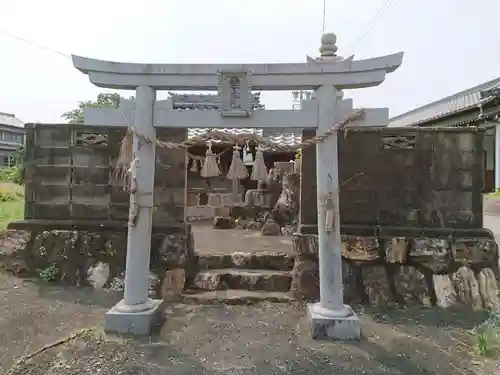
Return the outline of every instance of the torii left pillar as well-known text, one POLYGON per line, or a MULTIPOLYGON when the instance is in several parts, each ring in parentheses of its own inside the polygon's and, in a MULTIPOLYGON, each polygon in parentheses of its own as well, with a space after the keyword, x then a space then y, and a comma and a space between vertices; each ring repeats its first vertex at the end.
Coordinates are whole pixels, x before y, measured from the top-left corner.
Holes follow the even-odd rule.
POLYGON ((124 298, 105 314, 105 331, 127 334, 142 335, 149 335, 154 327, 161 323, 163 319, 163 301, 148 298, 149 271, 150 262, 152 219, 152 213, 154 205, 154 177, 156 134, 153 124, 154 116, 154 107, 156 99, 156 91, 148 86, 137 86, 136 91, 136 107, 134 121, 134 127, 138 133, 147 137, 148 142, 133 135, 133 161, 131 167, 130 207, 131 206, 129 222, 127 245, 125 282, 124 298))

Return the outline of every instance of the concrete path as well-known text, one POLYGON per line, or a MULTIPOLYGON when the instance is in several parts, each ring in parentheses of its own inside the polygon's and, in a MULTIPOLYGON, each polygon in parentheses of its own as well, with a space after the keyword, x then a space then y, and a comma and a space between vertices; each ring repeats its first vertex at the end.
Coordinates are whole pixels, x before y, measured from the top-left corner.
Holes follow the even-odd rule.
POLYGON ((483 226, 488 229, 489 229, 494 233, 497 243, 500 243, 500 215, 485 214, 483 217, 483 226))

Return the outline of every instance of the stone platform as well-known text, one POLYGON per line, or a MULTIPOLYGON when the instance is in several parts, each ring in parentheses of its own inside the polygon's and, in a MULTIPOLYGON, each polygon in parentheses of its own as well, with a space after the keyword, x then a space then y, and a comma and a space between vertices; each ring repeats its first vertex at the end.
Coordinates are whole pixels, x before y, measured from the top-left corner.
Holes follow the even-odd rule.
MULTIPOLYGON (((296 234, 292 237, 265 237, 256 232, 237 229, 215 230, 202 222, 191 225, 191 233, 154 234, 152 242, 150 288, 150 297, 163 297, 164 290, 173 289, 166 284, 168 273, 181 267, 183 281, 174 290, 190 289, 186 296, 188 300, 209 303, 209 295, 215 301, 276 300, 303 300, 314 303, 319 300, 319 277, 317 253, 317 234, 296 234), (246 298, 245 291, 254 293, 246 298)), ((467 304, 477 310, 491 307, 498 303, 498 266, 498 253, 496 244, 491 237, 436 237, 368 236, 342 235, 344 303, 351 305, 363 304, 372 306, 403 305, 423 305, 447 307, 456 304, 467 304)), ((29 243, 24 253, 29 270, 35 273, 53 268, 51 280, 82 286, 87 285, 123 292, 126 239, 126 235, 108 232, 97 233, 70 231, 48 231, 37 234, 29 243)))
MULTIPOLYGON (((458 303, 469 305, 476 310, 491 308, 499 302, 498 291, 498 252, 495 240, 491 237, 462 238, 458 237, 433 238, 429 237, 412 238, 402 237, 386 237, 343 235, 341 247, 343 262, 344 303, 353 305, 362 304, 381 306, 394 304, 405 305, 437 305, 444 308, 458 303)), ((296 298, 316 302, 319 298, 318 245, 316 234, 294 234, 294 267, 292 274, 291 294, 296 298)))
POLYGON ((104 331, 108 333, 117 334, 128 334, 136 336, 149 336, 160 329, 165 320, 164 316, 164 312, 166 305, 164 300, 150 300, 151 308, 140 312, 124 312, 119 309, 120 302, 105 314, 104 323, 104 331))

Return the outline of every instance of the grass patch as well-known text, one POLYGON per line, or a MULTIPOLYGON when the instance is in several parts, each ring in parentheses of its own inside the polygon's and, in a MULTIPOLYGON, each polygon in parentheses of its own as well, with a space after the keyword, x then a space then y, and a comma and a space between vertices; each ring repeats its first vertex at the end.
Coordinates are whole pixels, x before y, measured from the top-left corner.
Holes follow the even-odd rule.
POLYGON ((495 191, 497 192, 493 192, 484 194, 484 196, 485 196, 489 198, 500 198, 500 191, 495 191))
POLYGON ((14 184, 21 185, 22 183, 21 169, 18 167, 0 167, 0 181, 5 182, 10 182, 14 184))
POLYGON ((493 357, 500 354, 500 307, 497 306, 486 321, 474 330, 472 334, 476 350, 481 356, 488 357, 493 357))
POLYGON ((5 230, 9 222, 24 219, 24 187, 11 182, 2 182, 0 185, 0 230, 5 230))

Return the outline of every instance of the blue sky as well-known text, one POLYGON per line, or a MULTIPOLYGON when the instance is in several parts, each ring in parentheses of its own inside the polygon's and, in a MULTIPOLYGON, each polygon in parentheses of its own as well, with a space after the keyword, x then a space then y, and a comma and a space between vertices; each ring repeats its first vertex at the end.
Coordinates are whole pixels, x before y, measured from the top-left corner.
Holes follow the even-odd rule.
MULTIPOLYGON (((173 63, 304 62, 306 54, 317 56, 322 26, 323 0, 210 0, 139 0, 87 0, 83 3, 61 0, 18 0, 1 2, 0 29, 65 54, 76 54, 115 61, 173 63)), ((374 57, 405 50, 405 57, 401 68, 389 75, 380 87, 348 91, 345 97, 353 97, 357 107, 389 107, 392 116, 469 87, 500 76, 500 32, 490 14, 500 14, 500 0, 396 0, 355 49, 352 44, 379 9, 384 0, 327 0, 326 31, 334 31, 338 37, 339 54, 346 56, 356 52, 356 59, 374 57)), ((15 113, 22 121, 59 122, 61 113, 74 107, 79 100, 93 99, 102 90, 93 86, 84 75, 75 70, 68 58, 0 34, 0 111, 15 113)), ((291 108, 291 93, 266 92, 262 97, 269 108, 291 108)))

